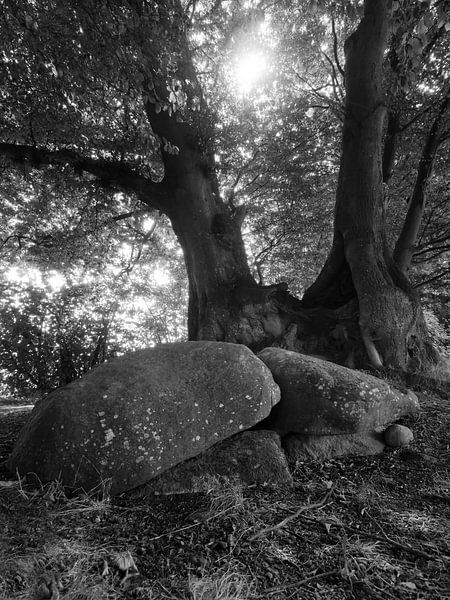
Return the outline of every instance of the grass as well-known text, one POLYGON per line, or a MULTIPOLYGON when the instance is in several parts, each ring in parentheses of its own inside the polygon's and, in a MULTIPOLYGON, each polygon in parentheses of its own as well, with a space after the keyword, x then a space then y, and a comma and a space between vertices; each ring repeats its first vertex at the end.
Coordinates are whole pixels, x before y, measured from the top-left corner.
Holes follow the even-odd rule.
MULTIPOLYGON (((0 488, 0 599, 5 600, 77 600, 285 600, 289 599, 310 600, 438 600, 449 599, 449 488, 450 482, 448 429, 450 406, 443 397, 422 393, 422 414, 406 422, 414 430, 415 441, 411 449, 389 450, 376 457, 350 457, 322 462, 303 462, 294 466, 295 486, 287 492, 264 488, 243 489, 238 482, 207 475, 202 482, 202 493, 136 499, 83 496, 68 499, 57 482, 34 491, 19 482, 0 488)), ((16 432, 12 422, 7 425, 14 435, 8 437, 0 422, 0 439, 8 440, 0 455, 6 454, 16 432)))
POLYGON ((19 600, 44 599, 47 594, 45 587, 49 588, 53 582, 58 591, 63 590, 63 597, 67 600, 95 600, 121 598, 121 593, 112 577, 102 577, 100 567, 108 555, 108 550, 97 545, 91 545, 78 540, 62 538, 54 542, 46 544, 36 552, 17 553, 6 560, 2 568, 2 576, 0 580, 0 588, 4 593, 4 597, 19 600), (11 593, 12 586, 16 587, 15 592, 11 593))
POLYGON ((253 592, 253 585, 251 579, 247 576, 240 573, 236 565, 232 564, 223 569, 211 570, 202 572, 201 577, 190 577, 188 585, 192 600, 246 600, 254 597, 253 592))

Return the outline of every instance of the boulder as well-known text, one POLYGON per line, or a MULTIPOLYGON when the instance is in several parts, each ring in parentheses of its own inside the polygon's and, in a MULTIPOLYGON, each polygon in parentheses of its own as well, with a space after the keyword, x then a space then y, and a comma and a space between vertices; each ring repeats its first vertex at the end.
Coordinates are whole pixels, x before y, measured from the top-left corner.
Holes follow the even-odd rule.
POLYGON ((414 437, 412 430, 405 426, 398 424, 393 424, 387 428, 384 432, 384 440, 387 445, 394 448, 398 448, 407 446, 413 441, 414 437))
POLYGON ((279 487, 292 485, 293 479, 288 467, 286 456, 281 447, 280 437, 273 431, 258 430, 240 433, 227 440, 220 442, 196 457, 179 464, 130 493, 133 498, 146 496, 154 494, 171 494, 201 492, 208 491, 210 477, 224 478, 241 484, 245 487, 252 485, 269 485, 279 487))
POLYGON ((362 433, 331 435, 314 435, 288 434, 283 440, 283 447, 290 462, 294 463, 298 461, 316 460, 320 461, 336 457, 352 455, 363 456, 377 454, 381 453, 385 447, 383 440, 383 435, 379 433, 361 432, 362 433))
POLYGON ((7 463, 10 470, 21 475, 33 473, 43 482, 59 479, 65 486, 90 490, 109 481, 111 493, 116 494, 139 486, 173 466, 199 454, 214 444, 254 425, 266 417, 279 398, 279 390, 266 366, 246 346, 216 342, 187 342, 163 345, 135 352, 104 363, 80 379, 54 391, 37 403, 7 463))
POLYGON ((381 432, 389 425, 403 416, 416 412, 419 408, 417 396, 413 392, 403 393, 391 387, 388 383, 373 376, 323 360, 272 346, 261 351, 258 356, 269 368, 281 390, 281 400, 264 423, 265 428, 277 430, 283 436, 288 433, 298 433, 310 435, 330 435, 374 431, 381 432))

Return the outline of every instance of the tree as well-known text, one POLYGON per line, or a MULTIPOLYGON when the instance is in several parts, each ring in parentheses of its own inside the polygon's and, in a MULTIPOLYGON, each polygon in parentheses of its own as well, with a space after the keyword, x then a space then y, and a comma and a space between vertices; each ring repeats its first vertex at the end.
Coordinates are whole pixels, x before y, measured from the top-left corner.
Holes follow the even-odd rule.
POLYGON ((247 261, 241 230, 246 208, 221 195, 216 163, 217 118, 200 81, 189 36, 195 14, 188 15, 178 0, 161 3, 144 0, 123 0, 112 5, 83 0, 62 6, 54 1, 19 4, 9 0, 3 23, 7 52, 2 68, 6 81, 1 156, 10 163, 36 169, 59 166, 73 169, 73 176, 98 181, 102 186, 133 195, 148 207, 166 214, 183 250, 189 284, 188 333, 190 339, 214 339, 243 343, 255 349, 274 343, 298 350, 323 351, 342 362, 363 357, 357 340, 362 339, 371 363, 378 368, 384 363, 405 368, 412 337, 422 346, 425 335, 418 301, 407 280, 395 264, 386 246, 381 161, 383 125, 383 58, 388 39, 390 16, 389 0, 366 0, 364 18, 347 42, 345 121, 332 250, 317 281, 309 288, 302 302, 288 293, 286 284, 259 285, 253 277, 247 261))
POLYGON ((388 38, 390 15, 389 2, 367 1, 364 16, 356 31, 346 41, 346 108, 343 132, 342 153, 336 203, 334 238, 331 252, 318 278, 305 294, 303 301, 308 306, 319 304, 331 307, 348 302, 356 295, 358 300, 361 335, 368 355, 373 365, 381 367, 383 362, 405 368, 412 337, 422 341, 425 335, 418 299, 405 276, 404 264, 394 260, 387 246, 385 236, 385 204, 382 163, 382 132, 384 116, 383 65, 388 38))

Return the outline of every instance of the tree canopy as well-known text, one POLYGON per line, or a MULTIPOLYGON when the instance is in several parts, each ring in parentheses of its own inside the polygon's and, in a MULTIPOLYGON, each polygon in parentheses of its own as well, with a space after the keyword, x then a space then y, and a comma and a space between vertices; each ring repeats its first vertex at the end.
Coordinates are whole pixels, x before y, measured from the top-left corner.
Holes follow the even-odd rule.
MULTIPOLYGON (((413 298, 408 327, 402 329, 404 341, 393 349, 378 340, 389 336, 371 321, 366 328, 366 350, 373 364, 391 362, 404 368, 411 337, 426 337, 423 327, 409 327, 418 314, 416 287, 430 303, 431 321, 445 338, 442 296, 448 283, 449 214, 448 189, 449 90, 448 85, 448 3, 443 0, 345 2, 162 2, 147 0, 5 2, 0 26, 2 35, 0 141, 2 219, 0 223, 2 279, 0 364, 12 386, 43 390, 68 382, 110 355, 140 346, 187 337, 237 341, 255 348, 275 343, 305 351, 329 352, 340 362, 348 359, 360 307, 365 296, 348 254, 324 294, 316 280, 333 240, 333 249, 340 239, 335 217, 350 195, 342 168, 343 156, 350 156, 344 132, 351 130, 351 97, 361 97, 364 104, 374 85, 378 86, 373 111, 380 111, 374 129, 380 153, 380 220, 368 228, 379 228, 390 254, 383 269, 389 289, 413 298), (360 67, 370 51, 362 38, 353 59, 348 42, 374 15, 384 27, 384 39, 378 39, 379 81, 360 67), (324 333, 303 323, 310 309, 322 309, 320 321, 330 323, 324 333), (362 72, 368 74, 366 93, 361 86, 362 72), (334 206, 339 174, 341 200, 334 206), (324 338, 335 339, 331 351, 324 338)), ((388 255, 378 244, 375 264, 388 255)))

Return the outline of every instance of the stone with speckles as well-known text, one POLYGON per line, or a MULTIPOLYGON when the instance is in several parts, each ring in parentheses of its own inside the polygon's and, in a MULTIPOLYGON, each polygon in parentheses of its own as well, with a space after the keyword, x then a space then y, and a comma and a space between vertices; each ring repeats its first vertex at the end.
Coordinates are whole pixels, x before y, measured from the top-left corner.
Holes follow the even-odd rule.
POLYGON ((252 486, 256 485, 282 487, 290 487, 293 483, 293 479, 289 469, 286 457, 281 446, 281 440, 275 431, 246 431, 238 434, 211 447, 201 454, 168 470, 158 477, 130 492, 130 497, 135 498, 150 496, 154 494, 177 494, 182 493, 205 492, 209 491, 210 477, 224 478, 245 486, 252 486))
POLYGON ((409 414, 417 412, 419 408, 417 396, 412 392, 403 393, 376 377, 317 358, 278 348, 272 347, 263 350, 257 355, 269 368, 281 390, 281 400, 264 422, 264 427, 275 429, 283 436, 289 433, 297 433, 309 435, 319 435, 356 433, 365 431, 382 432, 388 425, 409 414))
POLYGON ((168 344, 131 353, 104 363, 78 380, 54 391, 37 403, 15 446, 7 464, 10 470, 23 476, 31 472, 42 482, 59 479, 66 487, 90 491, 108 481, 113 495, 129 490, 144 483, 177 464, 202 452, 214 444, 256 424, 268 415, 281 396, 269 370, 249 349, 242 345, 206 341, 168 344))

